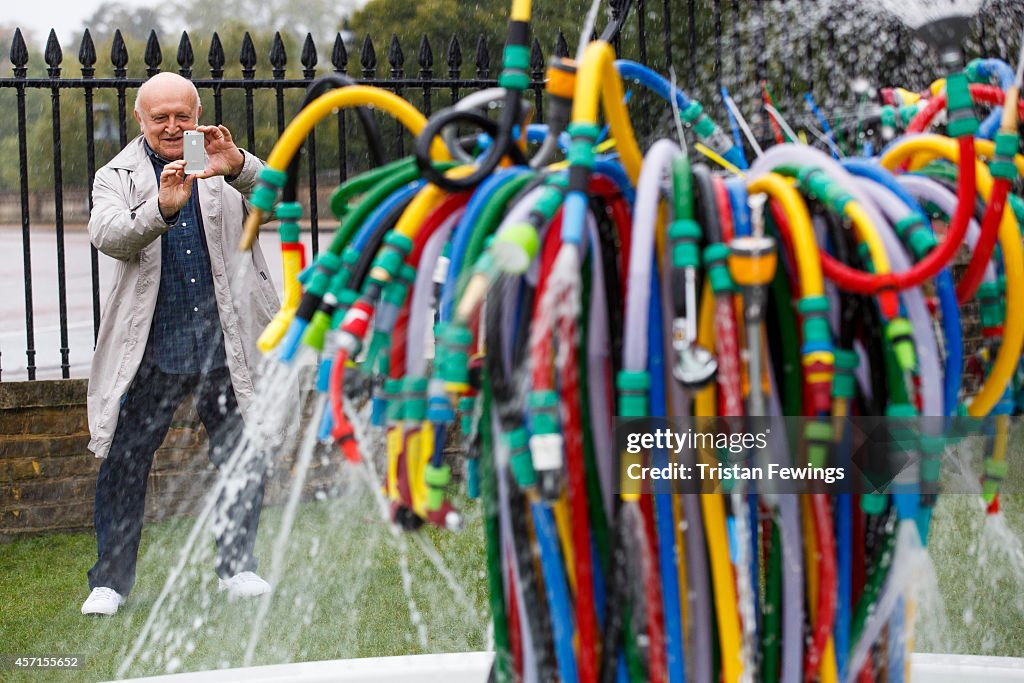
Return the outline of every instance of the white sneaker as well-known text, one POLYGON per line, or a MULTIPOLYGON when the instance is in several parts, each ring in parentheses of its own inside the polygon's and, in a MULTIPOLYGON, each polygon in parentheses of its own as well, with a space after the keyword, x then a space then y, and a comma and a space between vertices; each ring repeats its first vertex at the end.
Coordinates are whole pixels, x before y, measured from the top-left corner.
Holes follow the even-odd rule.
POLYGON ((244 571, 235 575, 228 579, 219 579, 219 590, 223 591, 227 591, 229 596, 233 598, 252 597, 263 595, 271 590, 271 586, 264 580, 255 573, 251 571, 244 571))
POLYGON ((125 601, 124 597, 112 589, 107 587, 96 587, 92 591, 87 599, 80 608, 83 615, 100 615, 111 616, 117 613, 120 606, 125 601))

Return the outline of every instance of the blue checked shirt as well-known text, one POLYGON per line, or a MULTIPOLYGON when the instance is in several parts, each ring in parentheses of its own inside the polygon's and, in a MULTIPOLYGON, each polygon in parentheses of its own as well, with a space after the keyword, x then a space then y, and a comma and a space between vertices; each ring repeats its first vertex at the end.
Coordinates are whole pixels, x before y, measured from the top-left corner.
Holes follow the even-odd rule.
MULTIPOLYGON (((226 366, 226 358, 208 251, 202 224, 197 181, 189 200, 179 213, 172 227, 161 236, 161 278, 154 319, 145 353, 166 374, 198 374, 226 366)), ((152 162, 158 184, 160 175, 168 161, 160 157, 146 143, 145 148, 152 162)))

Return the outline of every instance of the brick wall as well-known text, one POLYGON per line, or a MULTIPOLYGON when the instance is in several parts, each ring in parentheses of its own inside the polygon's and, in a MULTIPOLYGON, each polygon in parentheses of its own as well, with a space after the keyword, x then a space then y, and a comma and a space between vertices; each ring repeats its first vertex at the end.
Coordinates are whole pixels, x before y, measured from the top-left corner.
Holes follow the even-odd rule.
MULTIPOLYGON (((0 542, 16 536, 62 530, 91 529, 92 525, 94 486, 101 461, 86 449, 89 441, 86 407, 86 380, 0 382, 0 542)), ((189 399, 177 410, 165 441, 157 451, 149 478, 146 512, 147 521, 195 512, 212 482, 217 470, 208 462, 205 433, 189 399)), ((336 483, 340 458, 325 452, 314 457, 302 496, 307 499, 329 492, 336 483)), ((267 487, 266 502, 269 506, 283 501, 291 480, 290 474, 295 454, 294 445, 290 452, 278 454, 267 487)), ((309 419, 308 401, 303 416, 309 419)))

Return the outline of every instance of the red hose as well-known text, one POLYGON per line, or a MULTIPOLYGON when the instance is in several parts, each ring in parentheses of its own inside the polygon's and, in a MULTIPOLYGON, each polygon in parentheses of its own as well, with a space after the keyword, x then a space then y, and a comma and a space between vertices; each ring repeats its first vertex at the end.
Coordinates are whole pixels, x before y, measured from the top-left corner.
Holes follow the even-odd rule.
POLYGON ((976 159, 973 136, 960 137, 958 196, 958 204, 941 244, 906 271, 883 274, 873 274, 857 270, 844 265, 823 250, 819 251, 824 275, 845 291, 878 296, 883 316, 889 320, 898 314, 897 292, 917 286, 935 275, 951 260, 965 237, 969 221, 973 215, 976 186, 976 159))
POLYGON ((561 237, 561 210, 549 226, 543 244, 537 290, 534 297, 533 328, 530 335, 538 342, 531 345, 532 390, 555 390, 557 385, 554 363, 554 343, 557 331, 559 342, 566 345, 566 365, 556 369, 562 371, 560 396, 568 490, 576 580, 575 613, 579 640, 578 651, 579 681, 590 683, 597 680, 597 650, 598 630, 596 617, 590 530, 585 482, 576 360, 575 320, 545 320, 542 316, 549 278, 562 244, 561 237), (556 327, 540 329, 541 324, 556 327))
POLYGON ((985 269, 993 253, 1006 204, 1011 183, 1008 178, 996 178, 993 190, 982 221, 980 235, 967 268, 956 288, 958 303, 963 305, 973 297, 984 276, 985 269))
MULTIPOLYGON (((471 192, 448 195, 426 218, 414 239, 412 249, 405 262, 418 269, 424 246, 451 214, 462 208, 468 202, 471 192)), ((408 320, 413 293, 410 290, 401 308, 391 335, 391 343, 389 369, 389 378, 394 379, 401 378, 405 373, 405 368, 408 320)))
MULTIPOLYGON (((946 93, 942 92, 928 100, 926 105, 915 116, 911 121, 906 130, 907 133, 921 133, 928 129, 938 112, 946 108, 947 101, 946 93)), ((969 88, 973 101, 977 104, 987 104, 997 106, 1004 104, 1005 92, 997 86, 985 84, 970 84, 969 88)), ((1018 104, 1019 118, 1024 120, 1024 98, 1018 104)))
POLYGON ((643 529, 639 540, 643 545, 641 552, 646 560, 643 565, 644 573, 643 577, 646 606, 648 634, 649 678, 650 683, 665 683, 667 679, 667 661, 661 591, 661 580, 656 557, 657 545, 653 506, 653 496, 645 495, 641 497, 640 506, 642 514, 643 529))
MULTIPOLYGON (((715 295, 714 323, 716 333, 715 338, 718 360, 719 414, 725 416, 741 416, 745 414, 742 394, 741 367, 737 326, 731 293, 724 293, 715 295)), ((716 176, 712 178, 715 200, 717 207, 722 241, 727 244, 732 240, 734 230, 729 199, 724 181, 716 176)))
POLYGON ((512 657, 512 664, 516 682, 521 680, 523 671, 523 657, 522 628, 516 591, 511 588, 514 584, 514 571, 511 556, 505 565, 505 581, 507 588, 506 593, 508 597, 507 603, 509 646, 512 657))
POLYGON ((338 444, 343 454, 349 462, 359 462, 361 458, 354 435, 353 429, 344 412, 341 395, 344 378, 345 366, 347 362, 348 354, 345 349, 339 349, 337 354, 332 364, 329 385, 330 400, 334 426, 332 430, 332 437, 338 444))
POLYGON ((827 494, 811 494, 811 504, 818 551, 819 583, 817 612, 809 643, 805 653, 804 668, 804 683, 813 683, 817 678, 827 640, 832 631, 836 610, 836 596, 837 582, 835 542, 832 526, 832 517, 827 494))

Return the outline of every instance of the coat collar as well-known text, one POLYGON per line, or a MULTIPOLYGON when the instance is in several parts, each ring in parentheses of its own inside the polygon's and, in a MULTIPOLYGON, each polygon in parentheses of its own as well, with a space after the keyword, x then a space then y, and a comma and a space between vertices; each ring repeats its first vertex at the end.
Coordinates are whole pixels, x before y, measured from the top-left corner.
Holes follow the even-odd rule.
POLYGON ((109 167, 131 171, 138 170, 143 162, 149 165, 149 160, 145 150, 144 139, 141 134, 135 138, 107 164, 109 167))

